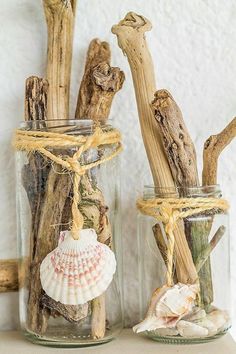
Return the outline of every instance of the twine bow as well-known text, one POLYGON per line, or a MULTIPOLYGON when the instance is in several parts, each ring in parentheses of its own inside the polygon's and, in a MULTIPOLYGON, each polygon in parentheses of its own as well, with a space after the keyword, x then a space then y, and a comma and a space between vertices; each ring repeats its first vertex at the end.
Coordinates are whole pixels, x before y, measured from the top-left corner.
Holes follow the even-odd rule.
POLYGON ((157 221, 162 222, 165 226, 165 230, 168 242, 167 253, 167 265, 166 282, 168 286, 173 286, 173 279, 172 275, 173 269, 173 259, 175 240, 174 234, 174 230, 179 220, 184 218, 198 214, 205 211, 209 211, 213 209, 219 209, 225 211, 229 208, 229 204, 225 199, 194 197, 196 198, 167 198, 139 199, 137 201, 137 207, 141 213, 154 217, 157 221))
POLYGON ((81 178, 86 172, 86 171, 106 162, 112 159, 122 151, 121 136, 120 132, 116 129, 112 129, 106 132, 99 127, 97 127, 92 135, 88 136, 78 135, 80 136, 72 136, 65 134, 49 132, 36 131, 16 130, 15 137, 13 143, 16 150, 31 152, 39 152, 45 157, 60 165, 68 171, 73 172, 73 192, 72 215, 72 228, 71 228, 73 239, 79 239, 79 230, 83 229, 84 218, 78 207, 81 197, 79 191, 79 186, 81 178), (101 158, 97 161, 81 165, 80 161, 82 154, 90 148, 94 148, 103 145, 112 145, 116 147, 110 154, 101 158), (73 148, 78 147, 78 149, 73 156, 58 156, 52 153, 49 149, 56 148, 64 148, 73 148))

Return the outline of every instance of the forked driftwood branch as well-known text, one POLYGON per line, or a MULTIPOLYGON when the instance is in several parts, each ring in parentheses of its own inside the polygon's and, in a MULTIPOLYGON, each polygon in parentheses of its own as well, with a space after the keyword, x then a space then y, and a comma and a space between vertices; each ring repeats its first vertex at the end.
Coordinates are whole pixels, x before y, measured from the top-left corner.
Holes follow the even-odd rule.
MULTIPOLYGON (((164 187, 175 187, 168 161, 163 147, 160 130, 155 121, 150 105, 155 91, 156 91, 155 76, 152 59, 145 38, 145 32, 151 30, 151 22, 144 17, 130 12, 118 24, 112 27, 112 32, 118 36, 118 43, 123 52, 127 57, 129 62, 132 74, 142 134, 155 186, 164 187)), ((178 280, 184 283, 193 282, 198 278, 191 254, 184 232, 183 222, 179 222, 175 231, 175 236, 176 268, 178 280)))
POLYGON ((204 145, 203 156, 203 166, 202 181, 203 185, 213 185, 217 184, 217 175, 218 159, 221 153, 227 145, 229 145, 232 140, 236 137, 236 116, 219 134, 210 136, 206 141, 204 145))

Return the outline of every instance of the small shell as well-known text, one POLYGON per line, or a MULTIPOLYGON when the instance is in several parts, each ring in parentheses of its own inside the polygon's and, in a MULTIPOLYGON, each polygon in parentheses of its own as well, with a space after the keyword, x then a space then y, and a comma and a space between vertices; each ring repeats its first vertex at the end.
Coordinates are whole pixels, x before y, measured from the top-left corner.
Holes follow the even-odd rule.
POLYGON ((154 331, 153 332, 154 335, 161 336, 177 336, 178 334, 178 330, 175 328, 160 328, 154 331))
POLYGON ((177 317, 181 316, 182 317, 186 314, 190 312, 193 308, 194 302, 198 288, 196 285, 187 285, 178 283, 167 290, 160 300, 157 304, 155 312, 156 312, 156 316, 167 317, 173 317, 173 316, 177 317))
POLYGON ((227 330, 230 321, 229 320, 229 316, 227 312, 218 309, 214 309, 214 310, 207 314, 207 319, 214 323, 214 324, 217 329, 217 331, 221 330, 225 330, 224 329, 225 326, 227 330))
POLYGON ((188 314, 182 318, 183 320, 190 321, 195 321, 200 320, 206 317, 206 313, 205 310, 198 307, 194 307, 192 311, 188 314))
POLYGON ((152 297, 147 314, 144 320, 140 323, 133 327, 134 332, 139 333, 139 332, 155 330, 161 328, 171 328, 175 327, 177 323, 180 319, 191 311, 193 307, 197 292, 199 291, 199 285, 197 284, 191 285, 178 283, 172 287, 164 286, 161 288, 156 289, 152 296, 152 297))
POLYGON ((217 332, 217 328, 214 323, 205 317, 206 318, 204 318, 200 320, 194 321, 194 323, 198 325, 207 329, 208 329, 208 335, 210 336, 214 336, 217 332))
POLYGON ((188 321, 180 320, 177 325, 177 329, 179 333, 182 337, 191 338, 199 338, 208 336, 208 329, 205 328, 191 322, 186 322, 188 321))
POLYGON ((59 243, 57 248, 47 255, 41 264, 40 269, 40 276, 42 287, 46 293, 55 300, 68 305, 76 305, 83 304, 92 299, 102 294, 107 288, 111 282, 116 268, 116 262, 114 254, 108 246, 97 241, 97 236, 95 230, 91 229, 85 229, 80 231, 80 236, 79 240, 74 240, 69 231, 60 235, 59 243))

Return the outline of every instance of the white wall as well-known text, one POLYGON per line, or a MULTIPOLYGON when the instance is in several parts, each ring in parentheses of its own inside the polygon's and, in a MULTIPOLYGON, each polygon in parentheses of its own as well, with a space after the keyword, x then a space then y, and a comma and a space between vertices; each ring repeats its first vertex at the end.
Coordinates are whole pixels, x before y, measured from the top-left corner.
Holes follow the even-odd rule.
MULTIPOLYGON (((122 68, 126 75, 126 82, 123 89, 115 99, 112 110, 112 115, 116 124, 123 132, 125 148, 122 159, 122 175, 123 235, 124 241, 126 314, 128 322, 133 322, 137 313, 137 262, 134 244, 136 236, 136 225, 135 202, 136 194, 149 174, 148 166, 140 133, 136 107, 130 72, 127 61, 118 47, 116 38, 110 31, 111 26, 116 23, 130 10, 141 13, 150 19, 153 24, 153 29, 147 36, 156 68, 158 88, 166 88, 170 90, 181 107, 188 127, 198 150, 199 168, 201 168, 202 150, 203 143, 208 136, 221 130, 236 113, 236 28, 235 24, 236 4, 234 0, 223 1, 219 0, 122 0, 118 1, 104 0, 79 0, 75 35, 71 103, 71 117, 73 117, 77 92, 82 73, 87 45, 92 38, 97 37, 111 42, 113 57, 113 64, 122 68)), ((0 227, 2 231, 0 239, 0 258, 16 257, 16 233, 14 205, 15 201, 14 188, 14 163, 10 140, 13 130, 23 118, 24 84, 25 77, 35 74, 40 76, 44 75, 46 56, 46 29, 41 1, 23 0, 1 0, 0 15, 0 80, 1 84, 0 95, 0 199, 0 227)), ((225 195, 231 202, 232 271, 233 289, 236 289, 236 277, 234 273, 236 268, 236 243, 235 239, 236 225, 235 217, 236 209, 236 165, 235 142, 222 155, 219 168, 219 182, 222 186, 225 195)), ((0 294, 0 329, 14 328, 17 324, 17 294, 0 294)))

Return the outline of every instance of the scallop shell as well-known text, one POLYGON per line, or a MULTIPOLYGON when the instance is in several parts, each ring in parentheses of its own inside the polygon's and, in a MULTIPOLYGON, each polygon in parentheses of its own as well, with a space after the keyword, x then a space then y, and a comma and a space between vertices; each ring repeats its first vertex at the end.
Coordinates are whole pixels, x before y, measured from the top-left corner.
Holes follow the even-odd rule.
POLYGON ((116 263, 115 256, 108 246, 97 241, 97 235, 94 229, 85 229, 80 231, 80 236, 79 240, 74 240, 69 230, 60 234, 59 243, 57 248, 47 255, 41 264, 40 269, 40 277, 43 290, 53 299, 67 305, 76 305, 83 304, 90 300, 99 296, 106 290, 111 282, 116 269, 116 263))
POLYGON ((139 333, 139 332, 155 330, 161 328, 174 328, 180 319, 191 311, 193 307, 196 296, 199 290, 199 285, 197 284, 192 285, 186 284, 178 283, 172 287, 164 286, 155 290, 152 297, 147 314, 144 320, 140 323, 133 327, 134 332, 139 333))

